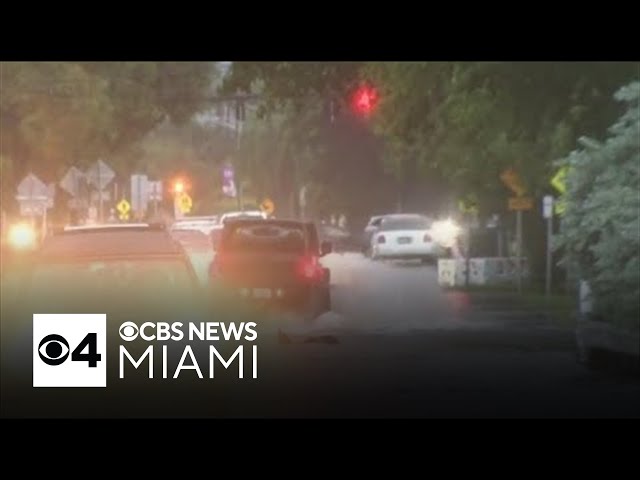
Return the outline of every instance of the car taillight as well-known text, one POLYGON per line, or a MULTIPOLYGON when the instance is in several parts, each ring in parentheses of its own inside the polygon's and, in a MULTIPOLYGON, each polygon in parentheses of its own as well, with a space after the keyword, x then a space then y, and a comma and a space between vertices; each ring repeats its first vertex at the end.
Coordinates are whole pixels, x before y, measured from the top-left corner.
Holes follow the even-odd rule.
POLYGON ((318 261, 318 257, 315 256, 303 257, 298 264, 297 269, 297 273, 302 279, 310 281, 321 280, 323 275, 323 270, 321 266, 318 261))
POLYGON ((425 234, 423 238, 423 241, 426 242, 430 242, 432 241, 432 237, 428 234, 425 234))
POLYGON ((377 238, 377 242, 380 243, 385 243, 386 241, 385 237, 383 236, 385 235, 379 235, 377 238))

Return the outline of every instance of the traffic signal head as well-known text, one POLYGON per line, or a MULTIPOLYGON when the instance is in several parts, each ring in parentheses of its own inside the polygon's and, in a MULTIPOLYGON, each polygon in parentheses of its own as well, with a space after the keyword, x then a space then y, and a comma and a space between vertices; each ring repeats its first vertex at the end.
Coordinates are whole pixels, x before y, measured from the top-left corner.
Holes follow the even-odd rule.
POLYGON ((184 192, 185 190, 185 185, 183 181, 179 179, 174 181, 173 190, 174 193, 179 194, 184 192))
POLYGON ((352 103, 353 108, 356 114, 363 116, 367 116, 370 115, 377 105, 378 99, 377 91, 372 86, 364 85, 357 89, 353 96, 352 103))

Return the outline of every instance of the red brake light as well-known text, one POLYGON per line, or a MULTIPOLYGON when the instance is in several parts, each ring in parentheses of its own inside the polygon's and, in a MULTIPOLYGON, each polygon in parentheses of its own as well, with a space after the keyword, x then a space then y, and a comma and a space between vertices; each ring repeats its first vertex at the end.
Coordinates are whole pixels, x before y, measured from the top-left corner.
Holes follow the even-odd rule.
POLYGON ((385 235, 379 235, 377 238, 377 242, 380 243, 385 243, 386 241, 385 237, 383 236, 385 235))
POLYGON ((313 281, 322 279, 323 274, 323 270, 318 261, 318 257, 314 256, 302 258, 297 267, 297 272, 299 276, 305 280, 313 281))
POLYGON ((425 242, 431 242, 432 240, 432 238, 428 233, 424 235, 423 240, 425 242))

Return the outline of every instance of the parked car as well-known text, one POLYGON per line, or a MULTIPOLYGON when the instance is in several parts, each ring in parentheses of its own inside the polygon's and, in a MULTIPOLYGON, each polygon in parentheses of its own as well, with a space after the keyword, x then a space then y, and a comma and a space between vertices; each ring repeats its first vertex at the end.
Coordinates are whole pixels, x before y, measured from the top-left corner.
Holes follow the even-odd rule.
POLYGON ((434 241, 431 230, 433 222, 429 217, 417 214, 394 214, 384 216, 381 221, 371 240, 371 258, 375 260, 380 259, 419 259, 425 262, 433 262, 440 256, 444 254, 444 248, 434 241))
POLYGON ((311 319, 331 309, 329 282, 330 284, 330 271, 319 263, 320 257, 331 252, 331 244, 326 242, 321 244, 314 224, 292 220, 236 219, 225 223, 216 256, 211 267, 211 285, 219 286, 250 302, 300 313, 307 319, 311 319))
POLYGON ((362 241, 361 246, 363 254, 369 256, 371 252, 371 239, 374 233, 377 231, 384 216, 382 214, 377 216, 372 216, 369 220, 363 232, 362 237, 362 241))

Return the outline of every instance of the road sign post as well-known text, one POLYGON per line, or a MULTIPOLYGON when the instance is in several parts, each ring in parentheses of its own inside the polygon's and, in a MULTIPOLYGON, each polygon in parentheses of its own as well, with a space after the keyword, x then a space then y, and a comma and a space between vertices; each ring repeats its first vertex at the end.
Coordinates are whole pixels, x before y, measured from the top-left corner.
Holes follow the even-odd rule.
POLYGON ((522 210, 516 210, 516 257, 517 265, 516 269, 517 273, 517 285, 518 293, 521 294, 522 292, 522 258, 521 260, 522 252, 522 210))
POLYGON ((103 191, 108 184, 114 179, 115 173, 106 163, 99 159, 86 173, 87 180, 99 191, 98 204, 98 221, 103 222, 103 191))
POLYGON ((546 256, 545 294, 547 298, 549 298, 551 289, 552 273, 552 251, 551 244, 552 240, 553 218, 553 198, 550 194, 543 198, 543 216, 547 222, 546 256))

